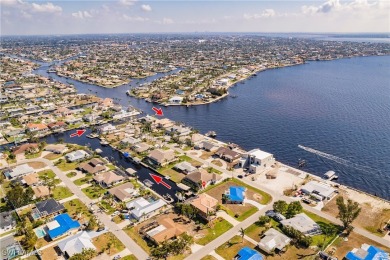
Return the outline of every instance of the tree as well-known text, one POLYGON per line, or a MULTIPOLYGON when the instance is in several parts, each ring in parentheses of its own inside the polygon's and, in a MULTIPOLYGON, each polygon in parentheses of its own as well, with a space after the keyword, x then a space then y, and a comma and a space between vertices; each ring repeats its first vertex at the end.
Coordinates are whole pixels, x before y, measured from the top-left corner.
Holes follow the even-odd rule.
POLYGON ((260 216, 258 221, 259 225, 263 226, 271 221, 271 220, 268 216, 264 215, 265 216, 260 216))
POLYGON ((287 218, 291 218, 298 214, 302 212, 303 208, 299 201, 294 201, 289 204, 287 209, 286 216, 287 218))
POLYGON ((98 225, 97 224, 96 218, 94 217, 95 216, 91 217, 86 228, 88 231, 94 230, 98 225))
POLYGON ((245 230, 242 228, 241 227, 239 231, 241 238, 242 238, 241 243, 243 243, 244 238, 245 234, 245 230))
POLYGON ((31 188, 32 187, 29 187, 24 190, 22 186, 20 184, 16 184, 14 187, 7 192, 7 197, 8 201, 15 209, 28 204, 33 200, 34 193, 31 188))
POLYGON ((338 197, 336 201, 336 203, 338 207, 339 213, 337 217, 340 219, 343 224, 344 229, 348 228, 352 223, 358 216, 360 214, 361 208, 360 206, 359 208, 359 203, 353 201, 349 199, 348 198, 347 203, 344 202, 344 198, 342 197, 338 197))
POLYGON ((326 243, 326 239, 335 235, 337 231, 336 227, 334 225, 330 224, 326 224, 321 226, 322 233, 324 234, 323 244, 323 248, 321 249, 324 249, 326 243))
POLYGON ((285 201, 279 200, 275 202, 274 201, 273 207, 274 211, 279 213, 283 215, 287 212, 288 206, 287 202, 285 201))
POLYGON ((94 258, 97 254, 97 253, 94 249, 90 248, 84 248, 82 252, 74 255, 68 259, 71 260, 89 260, 94 258))

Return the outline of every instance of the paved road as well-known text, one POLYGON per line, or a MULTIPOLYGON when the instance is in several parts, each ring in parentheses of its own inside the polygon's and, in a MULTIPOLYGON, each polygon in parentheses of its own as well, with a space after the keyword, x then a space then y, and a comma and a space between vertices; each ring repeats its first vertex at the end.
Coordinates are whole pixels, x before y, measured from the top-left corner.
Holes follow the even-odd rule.
MULTIPOLYGON (((110 217, 103 213, 95 213, 95 215, 106 228, 111 232, 124 244, 126 248, 130 250, 132 254, 134 254, 137 258, 142 260, 147 259, 148 255, 141 247, 137 244, 122 230, 113 222, 111 221, 110 217)), ((74 184, 66 175, 66 174, 53 165, 52 161, 42 158, 35 158, 37 159, 22 160, 18 161, 18 164, 26 163, 36 161, 42 162, 49 166, 53 171, 71 191, 74 194, 85 204, 88 206, 94 202, 84 194, 79 187, 74 184)), ((95 204, 92 209, 98 210, 98 208, 95 204)))

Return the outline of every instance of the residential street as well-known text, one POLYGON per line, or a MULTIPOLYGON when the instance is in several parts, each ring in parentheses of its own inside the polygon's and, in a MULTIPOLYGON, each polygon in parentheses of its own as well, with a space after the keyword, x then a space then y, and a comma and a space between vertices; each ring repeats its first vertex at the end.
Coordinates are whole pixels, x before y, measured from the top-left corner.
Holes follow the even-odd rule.
MULTIPOLYGON (((108 231, 112 232, 125 246, 133 254, 139 259, 146 259, 149 255, 137 244, 121 229, 113 222, 109 219, 111 218, 104 213, 95 213, 95 215, 104 225, 108 231)), ((60 170, 54 166, 52 161, 42 158, 35 158, 37 159, 22 160, 18 161, 18 164, 21 164, 35 161, 42 162, 49 166, 53 171, 78 198, 85 204, 89 207, 93 201, 84 194, 79 187, 74 184, 65 174, 65 173, 60 170)), ((92 209, 99 210, 98 206, 94 205, 92 209)))

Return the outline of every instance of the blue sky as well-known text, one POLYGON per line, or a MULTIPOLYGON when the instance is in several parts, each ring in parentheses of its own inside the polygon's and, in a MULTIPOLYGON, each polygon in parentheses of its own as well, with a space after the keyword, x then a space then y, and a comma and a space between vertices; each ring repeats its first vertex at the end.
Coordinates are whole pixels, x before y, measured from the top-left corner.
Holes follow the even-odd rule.
POLYGON ((46 1, 12 0, 1 0, 1 35, 38 34, 71 34, 94 33, 137 33, 160 32, 390 32, 390 1, 349 0, 301 1, 284 0, 264 1, 223 1, 219 0, 209 1, 192 1, 188 0, 174 1, 163 1, 159 0, 149 1, 124 0, 108 1, 66 1, 62 0, 46 1))

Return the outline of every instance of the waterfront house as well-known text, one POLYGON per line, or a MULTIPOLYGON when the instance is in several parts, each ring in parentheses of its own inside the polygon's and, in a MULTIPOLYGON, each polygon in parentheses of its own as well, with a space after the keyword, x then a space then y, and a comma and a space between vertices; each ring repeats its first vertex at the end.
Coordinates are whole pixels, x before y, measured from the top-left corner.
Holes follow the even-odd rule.
POLYGON ((158 167, 162 167, 176 160, 175 152, 171 149, 168 150, 156 149, 150 152, 147 158, 151 164, 158 167))
POLYGON ((41 123, 36 123, 38 124, 33 123, 29 123, 26 125, 26 129, 27 131, 32 133, 43 134, 47 133, 49 129, 45 124, 41 123))
POLYGON ((6 170, 4 173, 5 176, 11 179, 18 177, 20 177, 33 173, 35 173, 35 169, 31 167, 27 164, 23 164, 17 166, 12 169, 6 170))
POLYGON ((167 204, 161 199, 156 200, 154 201, 146 200, 145 198, 141 197, 136 199, 135 199, 127 203, 126 206, 130 211, 131 216, 137 220, 139 221, 148 219, 149 218, 159 213, 167 204))
POLYGON ((171 134, 175 134, 179 136, 186 136, 190 134, 191 132, 191 128, 187 127, 179 126, 174 125, 166 130, 166 134, 171 135, 171 134))
POLYGON ((125 138, 120 141, 120 142, 122 145, 126 145, 133 146, 141 142, 143 140, 137 139, 139 138, 129 137, 125 137, 125 138))
POLYGON ((301 214, 297 214, 294 218, 286 219, 279 222, 284 226, 289 226, 301 232, 305 235, 310 235, 310 236, 319 234, 321 233, 321 229, 319 225, 310 218, 304 213, 299 213, 301 214))
POLYGON ((137 190, 135 189, 133 184, 130 182, 128 182, 121 185, 115 187, 108 190, 109 194, 110 194, 116 198, 119 201, 124 202, 122 201, 127 201, 131 199, 139 194, 137 190))
POLYGON ((82 150, 77 150, 72 152, 71 152, 65 155, 66 160, 70 162, 82 161, 90 156, 86 151, 82 150))
POLYGON ((243 155, 239 162, 239 167, 241 167, 247 169, 249 173, 259 173, 267 168, 272 166, 275 162, 275 160, 272 154, 262 151, 258 149, 254 149, 243 155))
POLYGON ((213 215, 216 211, 217 206, 218 204, 218 200, 205 193, 201 193, 203 194, 200 194, 196 197, 188 201, 193 207, 197 209, 197 214, 202 218, 206 220, 209 220, 210 215, 213 215))
POLYGON ((39 147, 37 143, 24 143, 26 144, 22 144, 16 147, 12 148, 12 153, 15 155, 21 154, 26 152, 31 153, 35 153, 39 152, 39 147))
POLYGON ((188 174, 197 170, 197 168, 191 165, 191 163, 184 161, 185 162, 181 162, 175 165, 173 168, 179 172, 186 174, 188 174))
POLYGON ((53 131, 58 130, 65 130, 66 126, 66 124, 65 123, 61 121, 56 121, 58 122, 50 123, 46 126, 50 127, 48 128, 53 131))
POLYGON ((179 96, 174 96, 169 99, 169 103, 174 104, 181 104, 184 98, 179 96))
POLYGON ((104 187, 110 187, 117 184, 121 182, 125 179, 123 176, 119 175, 112 171, 110 171, 108 172, 102 173, 94 177, 93 180, 101 186, 104 187))
POLYGON ((263 259, 262 255, 255 250, 248 247, 245 247, 241 249, 233 259, 234 260, 261 260, 263 259))
POLYGON ((58 116, 64 117, 72 115, 74 113, 71 110, 66 107, 59 107, 54 113, 58 116))
POLYGON ((228 190, 227 189, 223 195, 222 196, 222 200, 225 202, 223 203, 236 204, 243 204, 245 199, 245 195, 246 189, 245 187, 237 186, 230 186, 228 190))
POLYGON ((81 171, 92 174, 95 174, 104 171, 106 168, 105 163, 101 160, 97 158, 93 158, 88 162, 81 163, 78 167, 81 171))
POLYGON ((218 150, 219 148, 220 147, 216 144, 212 142, 208 141, 203 141, 197 146, 200 148, 206 151, 210 152, 214 152, 218 150))
POLYGON ((109 123, 105 124, 104 124, 96 127, 96 132, 97 130, 98 134, 105 134, 114 132, 116 129, 116 127, 109 123))
POLYGON ((82 232, 74 235, 70 237, 60 241, 57 246, 67 259, 68 258, 69 258, 76 254, 78 254, 82 253, 84 249, 89 249, 96 250, 96 248, 91 241, 91 238, 88 232, 84 231, 82 232))
POLYGON ((291 238, 274 229, 275 228, 270 228, 265 232, 261 238, 260 242, 258 243, 258 247, 262 250, 270 254, 276 251, 280 252, 281 251, 291 242, 291 238))
POLYGON ((61 144, 50 144, 46 146, 45 146, 44 150, 50 152, 57 154, 61 154, 67 151, 68 150, 66 146, 67 145, 61 144))
POLYGON ((371 245, 365 244, 364 244, 360 246, 362 247, 360 248, 355 248, 348 252, 345 257, 346 260, 386 260, 390 259, 389 253, 377 247, 371 245))
POLYGON ((16 221, 13 215, 13 211, 5 211, 0 213, 0 233, 6 232, 16 227, 16 221))
POLYGON ((183 226, 179 225, 176 225, 174 221, 167 217, 162 219, 158 220, 159 225, 146 232, 146 237, 158 245, 160 243, 177 237, 181 235, 186 232, 186 230, 183 226))
POLYGON ((143 142, 136 144, 131 147, 131 149, 132 149, 138 153, 142 153, 148 151, 152 146, 144 142, 143 142))
POLYGON ((162 118, 164 119, 157 119, 154 121, 154 125, 155 124, 157 128, 162 128, 167 129, 173 126, 174 126, 174 122, 171 120, 167 118, 162 118))
POLYGON ((210 184, 214 184, 223 178, 221 176, 215 173, 209 173, 204 169, 200 169, 196 171, 191 173, 190 173, 183 178, 182 183, 183 183, 188 186, 197 191, 198 190, 206 187, 210 184))
POLYGON ((314 197, 320 201, 324 200, 328 200, 332 198, 336 193, 336 190, 329 185, 325 183, 315 181, 311 181, 302 186, 300 190, 304 193, 313 197, 314 197))
POLYGON ((220 147, 216 152, 215 155, 216 155, 222 159, 230 163, 237 160, 241 157, 241 154, 228 148, 224 147, 220 147))
POLYGON ((79 229, 81 225, 78 221, 74 220, 66 213, 55 216, 52 221, 46 224, 47 228, 47 233, 52 240, 67 235, 69 235, 75 232, 79 229))
POLYGON ((31 214, 34 220, 36 220, 43 217, 55 215, 59 213, 65 209, 65 207, 54 199, 53 200, 52 198, 47 200, 38 202, 35 204, 35 208, 33 209, 31 214))
POLYGON ((114 104, 112 99, 110 98, 106 98, 101 100, 98 102, 99 107, 103 110, 105 110, 109 108, 113 107, 114 104))

